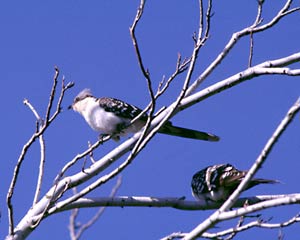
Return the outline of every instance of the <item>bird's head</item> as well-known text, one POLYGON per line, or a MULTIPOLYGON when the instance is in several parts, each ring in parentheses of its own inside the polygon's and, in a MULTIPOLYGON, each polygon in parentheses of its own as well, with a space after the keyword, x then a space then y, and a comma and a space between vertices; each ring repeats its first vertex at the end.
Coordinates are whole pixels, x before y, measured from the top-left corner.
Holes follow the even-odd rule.
POLYGON ((84 100, 90 97, 93 97, 93 94, 92 96, 91 90, 86 88, 87 89, 83 89, 74 99, 72 105, 69 106, 68 109, 73 109, 75 111, 79 112, 81 111, 81 107, 83 100, 84 100))

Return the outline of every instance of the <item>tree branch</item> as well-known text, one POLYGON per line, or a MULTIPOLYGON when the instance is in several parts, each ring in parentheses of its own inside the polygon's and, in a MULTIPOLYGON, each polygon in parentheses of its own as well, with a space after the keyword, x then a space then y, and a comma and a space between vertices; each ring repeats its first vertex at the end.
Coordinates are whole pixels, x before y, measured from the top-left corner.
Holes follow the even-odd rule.
POLYGON ((220 81, 204 89, 189 96, 184 98, 181 102, 181 106, 178 110, 180 111, 189 107, 213 95, 221 92, 239 84, 245 81, 264 75, 276 74, 285 75, 296 76, 300 76, 300 69, 291 70, 284 67, 294 63, 300 61, 300 52, 284 57, 279 59, 271 60, 261 63, 238 73, 230 77, 220 81))
POLYGON ((196 89, 210 74, 222 61, 227 55, 230 51, 241 38, 250 34, 252 34, 266 30, 273 26, 282 19, 285 15, 290 14, 294 12, 299 10, 299 8, 296 8, 291 11, 288 11, 289 8, 292 2, 292 0, 287 0, 287 2, 286 3, 273 19, 267 23, 261 26, 259 26, 260 20, 258 20, 260 16, 260 10, 258 10, 258 13, 256 18, 254 22, 251 26, 245 28, 240 31, 233 34, 231 38, 222 51, 216 58, 204 71, 194 82, 189 88, 187 91, 187 96, 191 94, 196 90, 196 89))
MULTIPOLYGON (((208 210, 217 209, 223 204, 218 202, 208 201, 195 201, 185 200, 185 197, 159 197, 137 196, 120 196, 116 197, 97 197, 81 198, 71 203, 64 207, 60 209, 56 212, 67 211, 71 209, 81 208, 100 207, 102 206, 111 207, 169 207, 180 210, 186 210, 190 211, 201 210, 208 210)), ((280 201, 285 198, 298 199, 300 198, 300 193, 292 193, 294 194, 274 195, 262 195, 258 196, 248 197, 241 198, 237 200, 233 207, 238 208, 243 208, 246 202, 250 205, 252 205, 273 200, 278 200, 277 204, 280 205, 280 201)))
MULTIPOLYGON (((56 89, 58 74, 59 73, 58 68, 55 68, 55 73, 53 86, 51 92, 49 101, 52 101, 51 103, 49 102, 46 113, 45 120, 46 121, 42 121, 39 117, 38 113, 34 109, 33 107, 30 107, 36 117, 40 119, 39 122, 43 122, 42 123, 37 130, 30 138, 27 142, 23 147, 18 159, 16 166, 15 166, 13 175, 7 195, 6 199, 8 208, 9 230, 9 235, 14 235, 14 228, 13 211, 12 198, 19 174, 21 167, 28 150, 36 139, 40 137, 56 117, 59 113, 59 110, 56 111, 52 116, 49 121, 50 113, 51 109, 54 96, 52 98, 51 95, 56 89)), ((61 109, 60 108, 61 102, 63 98, 65 91, 70 88, 75 84, 70 82, 65 86, 63 85, 60 98, 57 104, 57 109, 61 109)), ((29 101, 25 99, 24 104, 28 106, 29 101)), ((43 165, 43 158, 42 156, 40 166, 43 165)), ((41 172, 39 174, 39 178, 43 177, 41 172)), ((43 169, 44 166, 40 167, 40 171, 43 169)), ((41 147, 41 151, 43 151, 43 144, 41 147)), ((37 193, 40 190, 36 190, 37 193)), ((40 184, 42 183, 38 183, 38 185, 40 184)), ((39 186, 36 187, 39 188, 39 186)))
MULTIPOLYGON (((39 174, 36 189, 33 202, 33 205, 37 203, 41 189, 42 182, 43 178, 44 171, 45 157, 45 144, 43 135, 42 133, 39 137, 40 149, 40 157, 39 174)), ((24 104, 28 106, 35 116, 37 120, 37 123, 38 127, 37 131, 40 131, 43 126, 43 121, 35 109, 27 99, 23 100, 24 104)))
MULTIPOLYGON (((78 214, 79 209, 77 208, 72 210, 71 213, 69 226, 70 232, 70 236, 72 240, 76 240, 80 239, 81 235, 99 219, 103 213, 106 208, 105 206, 101 207, 100 207, 94 216, 86 223, 79 226, 76 223, 76 218, 78 214), (78 229, 77 231, 76 233, 76 229, 78 229)), ((121 185, 122 181, 122 179, 123 178, 119 177, 109 196, 113 198, 116 194, 121 185)))
POLYGON ((298 213, 297 215, 286 221, 279 223, 269 223, 260 219, 251 222, 244 225, 232 228, 222 231, 214 233, 205 233, 204 232, 203 237, 211 239, 218 239, 221 237, 231 234, 236 234, 254 227, 265 228, 271 229, 278 228, 282 229, 281 228, 289 226, 295 223, 300 222, 300 218, 298 213))

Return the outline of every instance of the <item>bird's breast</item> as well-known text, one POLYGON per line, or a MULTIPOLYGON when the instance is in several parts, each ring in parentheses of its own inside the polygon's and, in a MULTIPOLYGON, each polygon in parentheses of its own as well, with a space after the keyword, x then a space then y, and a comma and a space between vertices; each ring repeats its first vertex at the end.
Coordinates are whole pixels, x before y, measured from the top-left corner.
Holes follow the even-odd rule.
POLYGON ((106 134, 110 134, 115 133, 116 129, 119 124, 122 124, 122 120, 113 113, 112 112, 108 112, 98 106, 92 106, 94 107, 87 108, 85 112, 83 112, 83 115, 85 119, 90 126, 90 127, 96 131, 105 133, 106 134))

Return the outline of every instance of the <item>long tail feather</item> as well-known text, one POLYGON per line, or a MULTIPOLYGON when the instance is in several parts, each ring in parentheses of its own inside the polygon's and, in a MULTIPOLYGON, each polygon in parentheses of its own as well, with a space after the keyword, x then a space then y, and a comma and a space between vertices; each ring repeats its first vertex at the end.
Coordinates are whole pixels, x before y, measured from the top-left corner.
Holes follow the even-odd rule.
POLYGON ((252 179, 252 181, 256 184, 272 184, 279 183, 281 182, 277 180, 265 179, 257 178, 259 179, 252 179))
POLYGON ((260 184, 273 184, 280 183, 280 181, 276 180, 265 179, 257 178, 258 179, 253 179, 250 181, 248 187, 247 185, 247 189, 248 189, 260 184))
POLYGON ((194 130, 180 127, 174 126, 170 123, 168 123, 162 127, 159 131, 159 133, 161 133, 176 136, 186 138, 201 140, 210 141, 219 141, 220 138, 217 136, 213 134, 208 133, 194 130))

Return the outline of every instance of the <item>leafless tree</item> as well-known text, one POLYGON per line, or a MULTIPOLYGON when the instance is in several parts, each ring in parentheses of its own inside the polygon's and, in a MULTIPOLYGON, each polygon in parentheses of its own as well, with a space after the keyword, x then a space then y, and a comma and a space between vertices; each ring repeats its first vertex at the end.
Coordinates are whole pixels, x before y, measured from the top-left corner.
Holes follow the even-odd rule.
POLYGON ((282 8, 267 22, 262 21, 264 0, 257 0, 257 14, 252 24, 234 33, 219 54, 199 76, 194 79, 192 77, 199 52, 209 39, 210 35, 212 14, 212 0, 203 1, 199 0, 199 29, 193 37, 194 47, 190 57, 183 59, 179 54, 174 72, 168 79, 163 79, 155 91, 148 69, 144 64, 136 34, 136 30, 142 19, 145 8, 145 1, 141 0, 137 13, 130 28, 130 32, 138 63, 146 82, 151 100, 148 106, 143 110, 149 114, 148 121, 142 130, 99 159, 94 160, 92 154, 95 149, 109 140, 110 136, 105 137, 88 146, 86 150, 67 162, 54 179, 52 187, 41 197, 41 186, 43 179, 45 156, 45 142, 43 136, 45 132, 60 113, 61 109, 61 104, 66 93, 74 84, 70 82, 66 84, 63 78, 60 90, 58 88, 59 70, 55 67, 55 75, 45 116, 42 117, 28 100, 24 100, 24 104, 29 107, 36 118, 36 129, 29 140, 24 144, 16 164, 10 186, 7 195, 7 204, 9 224, 7 239, 25 239, 45 218, 63 211, 71 211, 69 230, 71 239, 79 239, 83 231, 89 228, 101 215, 105 207, 125 206, 164 207, 170 207, 179 209, 183 211, 190 210, 217 209, 210 216, 186 233, 181 232, 171 233, 162 239, 182 238, 186 240, 200 237, 214 239, 233 238, 237 233, 254 227, 269 228, 282 228, 300 221, 299 215, 293 216, 285 222, 274 223, 266 222, 259 218, 244 224, 244 217, 248 214, 269 208, 300 203, 300 193, 281 195, 272 195, 256 196, 245 199, 239 197, 244 188, 265 161, 278 140, 300 109, 300 99, 296 99, 268 140, 250 169, 246 177, 232 195, 223 203, 192 201, 188 201, 182 198, 155 198, 147 196, 136 196, 116 197, 116 192, 121 182, 120 178, 109 197, 95 198, 87 197, 87 194, 100 187, 119 174, 133 162, 135 158, 165 123, 176 114, 212 96, 249 80, 268 75, 300 76, 300 68, 291 68, 293 63, 300 61, 300 51, 277 59, 267 59, 259 64, 253 65, 252 60, 254 49, 254 43, 253 38, 257 33, 266 31, 296 12, 299 14, 300 7, 292 7, 293 0, 287 0, 282 8), (13 199, 16 184, 20 181, 20 170, 28 151, 33 145, 36 139, 40 143, 40 161, 39 174, 32 206, 19 222, 15 224, 13 199), (237 73, 205 88, 200 90, 200 85, 220 64, 243 38, 250 38, 248 67, 237 73), (180 74, 184 74, 185 78, 181 91, 176 100, 167 107, 155 113, 156 100, 167 91, 169 86, 180 74), (79 209, 101 207, 94 217, 88 223, 77 226, 76 219, 79 209), (239 217, 237 225, 225 230, 212 232, 215 224, 239 217), (91 164, 75 174, 71 175, 67 173, 80 159, 91 158, 91 164), (127 155, 126 159, 115 168, 106 174, 99 175, 121 157, 127 155), (78 191, 74 190, 89 180, 90 183, 78 191), (59 96, 53 115, 55 95, 59 96), (71 192, 72 196, 64 193, 71 192))

